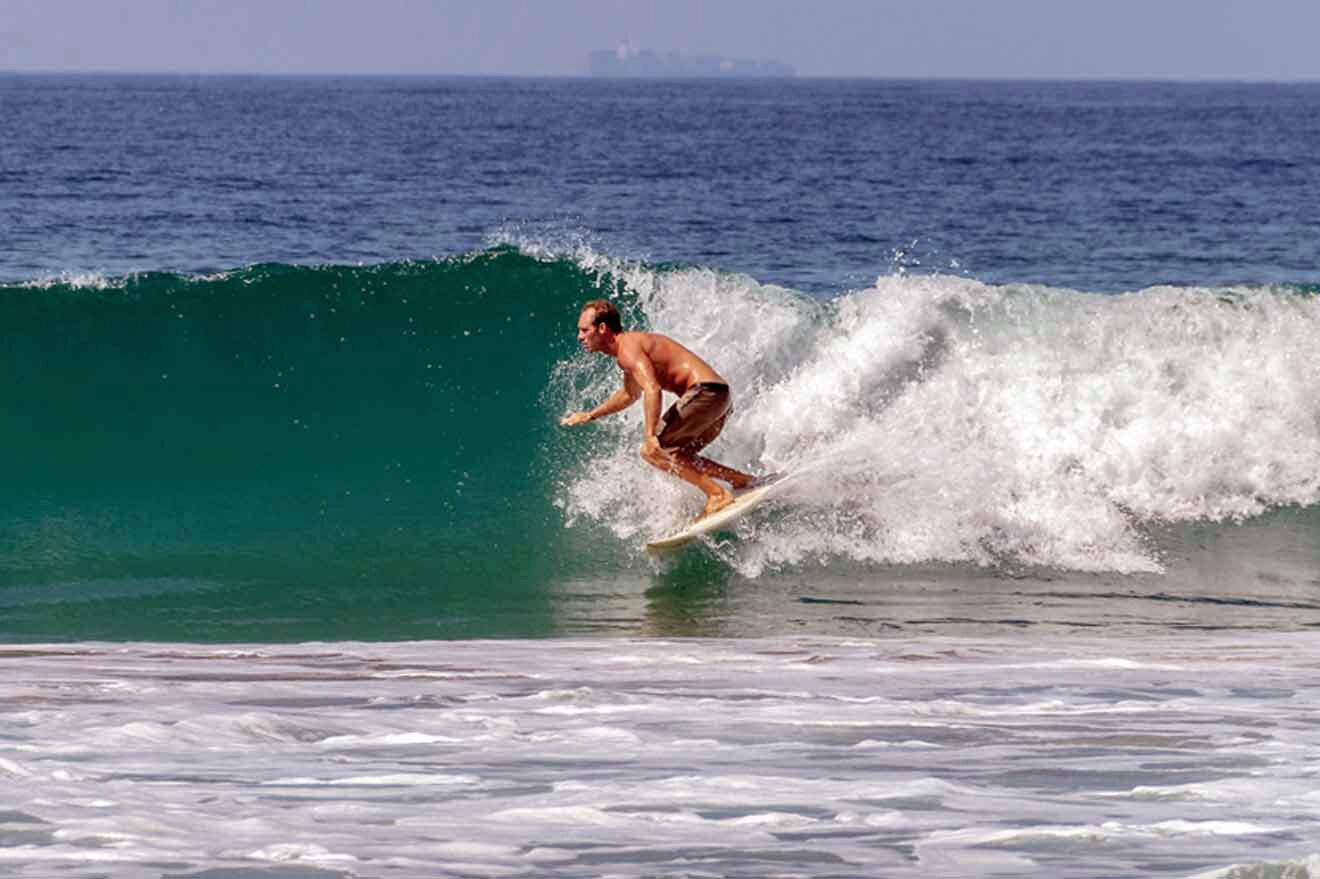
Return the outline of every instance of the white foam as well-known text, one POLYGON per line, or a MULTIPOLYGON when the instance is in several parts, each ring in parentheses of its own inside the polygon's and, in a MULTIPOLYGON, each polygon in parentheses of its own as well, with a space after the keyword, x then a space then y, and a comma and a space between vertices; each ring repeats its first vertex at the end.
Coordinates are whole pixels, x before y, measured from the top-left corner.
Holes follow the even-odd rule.
POLYGON ((1202 837, 1221 836, 1236 837, 1279 833, 1282 828, 1248 822, 1207 820, 1203 821, 1171 820, 1147 825, 1134 825, 1116 821, 1074 826, 1041 825, 1018 829, 1002 830, 976 827, 932 833, 928 840, 937 843, 956 843, 963 846, 996 846, 1029 848, 1046 841, 1065 840, 1103 842, 1149 837, 1202 837))
POLYGON ((335 645, 336 674, 322 677, 327 647, 303 644, 232 655, 189 645, 26 646, 9 658, 0 697, 27 720, 11 725, 0 753, 4 868, 21 875, 95 875, 128 879, 157 863, 179 872, 266 872, 274 864, 366 875, 645 875, 711 872, 813 876, 823 862, 837 875, 974 875, 1093 869, 1098 845, 1108 873, 1134 876, 1159 859, 1227 877, 1280 875, 1218 865, 1303 857, 1315 815, 1315 639, 1305 633, 1257 633, 1244 640, 1184 633, 1175 639, 954 639, 934 634, 869 641, 816 638, 686 641, 618 639, 335 645), (374 677, 378 668, 437 669, 437 658, 484 674, 461 680, 374 677), (626 709, 608 717, 543 709, 612 706, 626 709), (1121 673, 1123 695, 1104 696, 1100 680, 1121 673), (1259 698, 1262 680, 1293 698, 1259 698), (1023 658, 1054 669, 1022 672, 1023 658), (459 700, 480 700, 480 710, 453 707, 459 700))
POLYGON ((33 772, 23 765, 14 761, 3 758, 0 758, 0 776, 6 776, 10 778, 18 778, 23 779, 33 777, 33 772))
POLYGON ((1211 820, 1195 821, 1178 819, 1156 823, 1148 827, 1149 831, 1162 835, 1183 836, 1236 836, 1280 833, 1285 828, 1275 825, 1267 825, 1243 821, 1223 821, 1211 820))
POLYGON ((1219 869, 1197 874, 1191 879, 1317 879, 1320 875, 1320 854, 1313 854, 1304 858, 1286 861, 1274 861, 1233 865, 1219 869))
POLYGON ((478 784, 480 779, 472 775, 432 773, 391 773, 376 775, 358 775, 334 778, 298 777, 277 778, 262 783, 267 786, 288 787, 344 786, 359 787, 455 786, 464 786, 478 784))
POLYGON ((1032 669, 1089 669, 1122 671, 1125 670, 1157 670, 1176 671, 1179 667, 1171 665, 1155 665, 1114 657, 1090 659, 1069 659, 1055 660, 1049 663, 1015 664, 1003 668, 1032 669))
MULTIPOLYGON (((1199 782, 1181 785, 1158 786, 1152 785, 1139 786, 1125 792, 1098 792, 1096 796, 1111 797, 1129 797, 1136 800, 1165 801, 1241 803, 1262 792, 1260 782, 1255 779, 1231 779, 1212 782, 1199 782)), ((1283 803, 1281 792, 1274 787, 1265 792, 1273 803, 1283 803)))
POLYGON ((113 278, 97 272, 73 272, 67 271, 54 275, 50 275, 24 282, 16 286, 23 288, 43 290, 59 286, 82 290, 103 290, 124 288, 126 282, 124 278, 113 278))
POLYGON ((866 739, 852 746, 858 749, 905 749, 909 748, 926 749, 934 749, 943 748, 941 744, 917 740, 906 740, 894 742, 870 739, 866 739))
POLYGON ((283 843, 250 852, 247 856, 258 860, 280 862, 337 863, 353 862, 358 859, 351 855, 333 852, 322 846, 313 844, 283 843))
POLYGON ((452 736, 442 736, 411 732, 371 735, 349 735, 333 736, 323 740, 319 743, 328 749, 379 748, 388 748, 411 745, 422 746, 459 742, 463 740, 452 736))
MULTIPOLYGON (((1271 289, 1154 288, 1126 295, 1095 295, 1038 287, 993 287, 964 277, 893 276, 824 304, 743 276, 703 270, 661 271, 619 264, 608 267, 636 296, 638 320, 695 348, 732 382, 736 414, 709 454, 734 466, 755 471, 810 471, 784 491, 780 511, 751 517, 738 526, 758 539, 719 550, 744 573, 841 557, 868 562, 1014 562, 1090 571, 1150 572, 1162 566, 1138 527, 1143 520, 1218 520, 1256 515, 1271 506, 1320 502, 1320 363, 1312 341, 1320 331, 1320 298, 1271 289)), ((691 515, 699 500, 692 489, 638 461, 640 412, 631 412, 590 426, 594 452, 564 477, 558 500, 569 523, 594 519, 628 542, 670 529, 691 515)), ((618 386, 617 369, 580 354, 555 372, 548 397, 569 409, 597 403, 618 386)))

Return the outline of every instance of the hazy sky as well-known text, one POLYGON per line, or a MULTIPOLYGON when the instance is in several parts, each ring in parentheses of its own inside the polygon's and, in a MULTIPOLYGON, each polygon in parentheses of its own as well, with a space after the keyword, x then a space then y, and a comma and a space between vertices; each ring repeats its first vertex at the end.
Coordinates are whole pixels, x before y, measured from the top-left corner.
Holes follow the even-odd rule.
POLYGON ((635 47, 783 61, 808 76, 1222 79, 1320 79, 1320 0, 810 0, 267 0, 0 0, 0 71, 94 71, 426 73, 556 75, 585 74, 588 52, 629 40, 635 47))

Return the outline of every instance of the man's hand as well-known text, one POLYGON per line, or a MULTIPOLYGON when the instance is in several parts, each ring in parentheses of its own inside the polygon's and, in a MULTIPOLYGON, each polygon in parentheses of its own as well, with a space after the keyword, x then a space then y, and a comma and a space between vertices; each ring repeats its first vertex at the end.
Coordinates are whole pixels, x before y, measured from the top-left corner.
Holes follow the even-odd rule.
POLYGON ((653 455, 661 453, 661 449, 657 435, 647 435, 644 440, 641 452, 645 455, 653 455))
POLYGON ((586 423, 592 420, 590 412, 580 411, 561 418, 560 425, 570 427, 586 423))

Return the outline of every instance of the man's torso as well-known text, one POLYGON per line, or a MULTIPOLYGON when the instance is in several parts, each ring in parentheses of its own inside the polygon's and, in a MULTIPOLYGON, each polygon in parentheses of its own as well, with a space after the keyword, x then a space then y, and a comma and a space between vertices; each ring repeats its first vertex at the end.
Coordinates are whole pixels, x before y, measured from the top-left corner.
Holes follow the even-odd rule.
POLYGON ((631 347, 650 361, 657 380, 663 390, 680 396, 700 383, 724 383, 724 379, 707 363, 694 353, 669 337, 654 333, 631 332, 619 335, 619 340, 624 346, 631 347))

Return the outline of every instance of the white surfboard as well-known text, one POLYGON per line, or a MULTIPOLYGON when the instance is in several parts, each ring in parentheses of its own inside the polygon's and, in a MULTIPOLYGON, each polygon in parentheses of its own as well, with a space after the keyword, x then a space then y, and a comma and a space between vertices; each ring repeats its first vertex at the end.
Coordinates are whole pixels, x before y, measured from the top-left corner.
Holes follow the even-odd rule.
POLYGON ((674 534, 650 542, 645 546, 648 551, 670 550, 680 547, 706 534, 720 530, 764 501, 784 485, 788 480, 788 474, 777 474, 770 481, 755 488, 748 489, 738 493, 734 503, 710 515, 700 519, 674 534))

